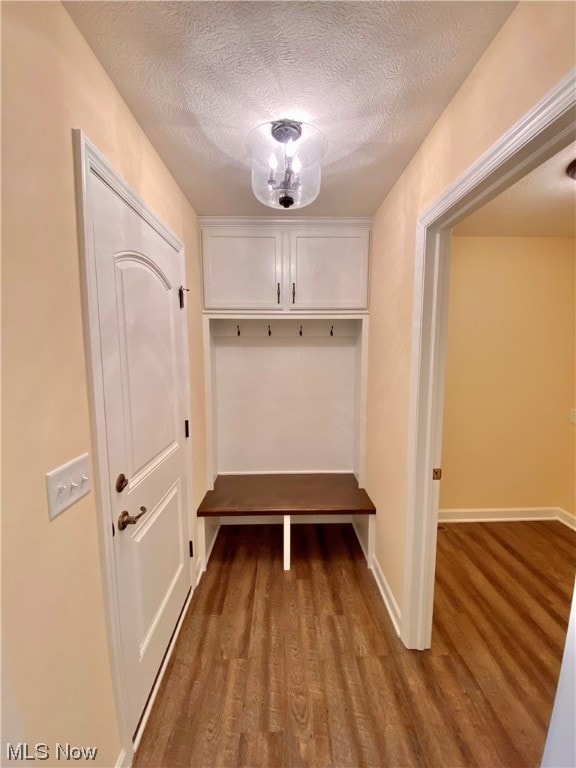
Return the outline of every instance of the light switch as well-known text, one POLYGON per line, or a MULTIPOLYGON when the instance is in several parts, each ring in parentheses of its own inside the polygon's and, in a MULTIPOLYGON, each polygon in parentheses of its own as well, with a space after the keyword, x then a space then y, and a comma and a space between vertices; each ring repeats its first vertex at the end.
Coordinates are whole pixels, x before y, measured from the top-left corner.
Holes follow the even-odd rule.
POLYGON ((51 520, 91 490, 91 479, 88 452, 81 456, 53 470, 46 474, 46 485, 49 516, 51 520))
POLYGON ((570 423, 575 424, 576 424, 576 408, 572 408, 571 410, 570 408, 570 423))

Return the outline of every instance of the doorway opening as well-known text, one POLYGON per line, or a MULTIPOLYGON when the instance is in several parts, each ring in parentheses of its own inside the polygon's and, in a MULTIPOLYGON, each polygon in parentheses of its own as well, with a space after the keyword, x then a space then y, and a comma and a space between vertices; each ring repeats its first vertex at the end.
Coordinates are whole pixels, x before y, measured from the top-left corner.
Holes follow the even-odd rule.
POLYGON ((517 520, 558 518, 570 525, 574 515, 574 429, 569 417, 574 404, 574 282, 576 223, 576 185, 565 170, 576 156, 576 141, 453 228, 442 444, 442 481, 440 485, 439 522, 517 520))
POLYGON ((431 645, 439 492, 439 484, 433 480, 433 467, 440 467, 443 412, 451 235, 452 227, 561 150, 574 138, 575 86, 576 74, 572 71, 540 103, 515 125, 429 208, 418 220, 413 327, 409 430, 407 529, 401 638, 408 648, 425 649, 431 645))

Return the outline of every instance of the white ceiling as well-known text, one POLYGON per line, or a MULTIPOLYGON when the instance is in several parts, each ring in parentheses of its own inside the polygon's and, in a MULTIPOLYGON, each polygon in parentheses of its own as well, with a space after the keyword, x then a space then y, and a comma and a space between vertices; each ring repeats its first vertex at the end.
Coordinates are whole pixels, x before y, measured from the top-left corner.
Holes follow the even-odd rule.
POLYGON ((566 174, 566 169, 570 162, 576 159, 576 141, 572 143, 456 226, 453 231, 456 236, 509 236, 576 237, 576 182, 566 174))
POLYGON ((199 215, 278 215, 278 211, 260 204, 251 193, 245 141, 249 131, 262 122, 286 117, 308 121, 325 132, 328 144, 320 195, 314 203, 298 212, 305 216, 369 216, 374 213, 457 90, 517 3, 511 2, 106 2, 74 1, 64 5, 199 215))

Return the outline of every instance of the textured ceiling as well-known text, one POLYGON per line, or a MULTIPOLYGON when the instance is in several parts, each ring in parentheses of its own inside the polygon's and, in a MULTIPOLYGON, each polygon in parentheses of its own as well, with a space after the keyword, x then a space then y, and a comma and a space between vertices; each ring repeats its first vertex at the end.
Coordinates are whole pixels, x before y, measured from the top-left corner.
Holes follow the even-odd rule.
POLYGON ((576 160, 576 142, 567 147, 457 225, 454 229, 454 234, 460 236, 507 236, 576 237, 576 182, 566 175, 566 168, 572 160, 576 160))
POLYGON ((246 136, 253 127, 265 121, 286 117, 308 121, 325 132, 328 146, 320 195, 314 203, 300 211, 301 215, 366 216, 373 214, 516 3, 502 2, 85 2, 78 0, 64 5, 199 215, 279 215, 252 196, 246 154, 246 136))

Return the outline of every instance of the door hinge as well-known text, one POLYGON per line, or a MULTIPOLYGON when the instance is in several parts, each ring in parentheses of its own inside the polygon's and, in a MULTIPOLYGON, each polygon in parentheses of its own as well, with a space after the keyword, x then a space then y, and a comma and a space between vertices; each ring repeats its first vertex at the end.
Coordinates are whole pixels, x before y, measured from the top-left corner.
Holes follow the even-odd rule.
POLYGON ((440 468, 433 468, 433 480, 440 480, 442 476, 442 469, 440 468))
POLYGON ((189 438, 189 421, 190 420, 186 419, 184 425, 185 437, 188 438, 189 438))
POLYGON ((180 286, 178 291, 179 295, 179 305, 181 309, 184 308, 184 293, 185 291, 189 292, 189 289, 185 288, 182 286, 180 286))
POLYGON ((194 556, 193 547, 193 542, 191 541, 189 541, 189 554, 191 558, 194 556))

